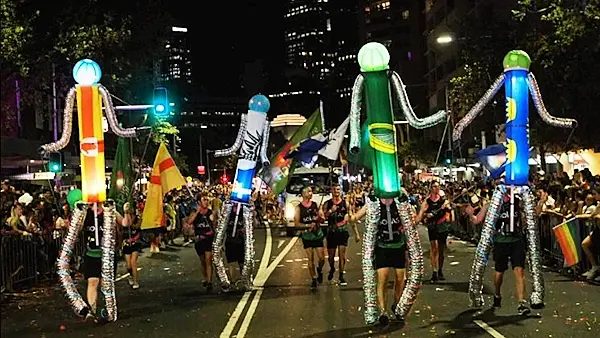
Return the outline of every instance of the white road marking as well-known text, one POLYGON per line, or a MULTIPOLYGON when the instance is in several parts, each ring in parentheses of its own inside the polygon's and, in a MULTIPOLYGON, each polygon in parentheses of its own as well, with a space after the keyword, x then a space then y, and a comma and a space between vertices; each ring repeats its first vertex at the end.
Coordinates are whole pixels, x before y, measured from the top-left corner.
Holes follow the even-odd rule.
MULTIPOLYGON (((127 273, 115 279, 115 283, 116 282, 120 281, 130 276, 130 273, 127 273)), ((137 268, 137 271, 139 271, 143 268, 137 268)))
POLYGON ((295 262, 301 262, 304 260, 302 259, 294 259, 295 262))
POLYGON ((474 320, 473 322, 483 329, 493 337, 496 338, 506 338, 503 335, 493 328, 486 323, 480 320, 474 320))
MULTIPOLYGON (((229 319, 225 327, 220 336, 222 338, 230 337, 248 301, 250 296, 254 290, 245 292, 235 309, 233 314, 229 319)), ((266 229, 266 240, 265 247, 257 273, 257 277, 264 271, 266 271, 269 265, 269 260, 271 255, 272 247, 272 239, 271 230, 268 226, 266 229)))
POLYGON ((299 237, 294 237, 288 242, 287 246, 283 249, 275 260, 269 266, 266 272, 263 270, 260 271, 254 281, 255 287, 259 288, 249 308, 237 334, 235 338, 244 338, 247 332, 252 320, 258 305, 263 292, 263 287, 267 280, 281 261, 287 254, 292 248, 297 241, 299 237))
POLYGON ((286 263, 292 263, 295 261, 293 260, 289 259, 291 260, 286 260, 286 263))
POLYGON ((285 242, 285 240, 279 239, 278 242, 277 249, 279 249, 285 242))
POLYGON ((186 242, 181 246, 186 247, 192 243, 194 242, 191 241, 187 241, 189 242, 186 242))
POLYGON ((263 288, 260 288, 256 293, 250 305, 238 332, 236 336, 236 338, 243 337, 245 337, 246 334, 250 325, 250 323, 253 317, 261 297, 263 292, 263 288))

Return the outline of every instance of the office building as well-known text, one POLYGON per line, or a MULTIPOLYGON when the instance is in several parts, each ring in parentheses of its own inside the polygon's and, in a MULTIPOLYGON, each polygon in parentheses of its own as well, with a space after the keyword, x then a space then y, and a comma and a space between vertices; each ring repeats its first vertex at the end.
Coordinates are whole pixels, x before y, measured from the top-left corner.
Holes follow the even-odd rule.
POLYGON ((271 93, 270 98, 283 103, 281 107, 283 113, 299 113, 305 115, 309 114, 320 106, 322 100, 326 112, 331 111, 330 119, 326 119, 328 125, 338 123, 345 112, 338 104, 347 101, 338 99, 348 97, 353 79, 351 73, 357 74, 357 67, 352 72, 348 66, 355 57, 358 47, 358 41, 356 11, 356 0, 288 0, 285 7, 284 18, 284 30, 286 69, 284 73, 286 82, 279 92, 271 93))
POLYGON ((155 64, 155 81, 156 85, 162 85, 167 87, 172 94, 183 97, 189 93, 192 83, 192 63, 189 30, 185 27, 171 26, 169 30, 164 48, 165 53, 163 59, 155 64))
POLYGON ((422 1, 402 0, 361 0, 360 18, 361 28, 361 45, 367 42, 376 41, 381 43, 387 47, 390 53, 390 69, 399 73, 407 87, 407 91, 414 109, 421 115, 425 113, 424 100, 426 87, 424 79, 425 67, 423 58, 424 50, 422 34, 424 24, 423 11, 423 5, 422 1))

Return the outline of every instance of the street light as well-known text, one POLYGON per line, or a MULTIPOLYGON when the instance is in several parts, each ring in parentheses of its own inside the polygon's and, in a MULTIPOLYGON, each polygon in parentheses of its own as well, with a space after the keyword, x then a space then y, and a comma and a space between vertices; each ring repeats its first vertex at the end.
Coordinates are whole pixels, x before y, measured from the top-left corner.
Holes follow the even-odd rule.
POLYGON ((440 35, 436 40, 437 43, 440 44, 448 44, 454 41, 453 37, 450 35, 440 35))

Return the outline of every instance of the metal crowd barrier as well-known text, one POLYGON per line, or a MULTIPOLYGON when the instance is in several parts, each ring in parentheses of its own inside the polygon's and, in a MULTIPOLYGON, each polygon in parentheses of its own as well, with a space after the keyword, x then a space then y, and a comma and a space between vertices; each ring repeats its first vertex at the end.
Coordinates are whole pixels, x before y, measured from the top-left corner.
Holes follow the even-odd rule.
MULTIPOLYGON (((62 246, 64 232, 56 230, 48 234, 28 236, 29 237, 10 235, 6 236, 2 236, 0 244, 0 286, 2 291, 12 292, 16 288, 26 285, 36 285, 41 279, 54 279, 56 268, 56 261, 62 246)), ((82 235, 76 245, 72 265, 72 270, 77 271, 85 251, 85 246, 82 235)))

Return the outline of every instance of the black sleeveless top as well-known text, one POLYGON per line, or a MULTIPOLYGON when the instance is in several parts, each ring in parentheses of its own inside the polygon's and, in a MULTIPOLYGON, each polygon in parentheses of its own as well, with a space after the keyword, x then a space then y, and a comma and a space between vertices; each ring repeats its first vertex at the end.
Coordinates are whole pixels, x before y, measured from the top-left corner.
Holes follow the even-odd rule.
POLYGON ((495 229, 499 234, 504 235, 512 235, 519 236, 522 234, 521 213, 521 199, 517 196, 515 196, 514 201, 514 228, 510 230, 510 201, 503 201, 503 202, 499 209, 499 215, 495 225, 495 229))
POLYGON ((213 234, 213 227, 210 218, 212 214, 212 210, 208 209, 205 214, 198 212, 192 224, 193 224, 195 235, 200 236, 209 236, 213 234))
MULTIPOLYGON (((232 207, 229 218, 226 230, 227 237, 226 240, 227 242, 236 243, 243 243, 245 240, 245 229, 243 221, 244 220, 243 215, 243 209, 240 210, 237 219, 237 224, 236 221, 236 214, 235 207, 232 207)), ((239 204, 238 208, 243 208, 243 206, 239 204)))
POLYGON ((388 205, 387 205, 380 201, 380 217, 377 226, 376 246, 384 248, 401 248, 404 244, 404 236, 402 232, 402 225, 396 203, 392 202, 389 206, 391 225, 388 222, 387 211, 388 205))
POLYGON ((429 225, 433 225, 438 224, 438 223, 441 219, 445 217, 445 215, 446 211, 442 209, 443 205, 444 205, 445 199, 441 197, 436 201, 432 201, 430 197, 428 197, 426 201, 427 201, 428 207, 427 213, 430 213, 434 216, 426 221, 429 225))
POLYGON ((83 224, 83 231, 87 250, 86 254, 91 257, 101 257, 102 253, 102 249, 101 245, 102 241, 103 233, 104 212, 98 215, 97 214, 98 237, 98 241, 96 241, 96 223, 94 217, 95 212, 89 207, 85 216, 83 224))
MULTIPOLYGON (((328 224, 330 228, 342 231, 346 230, 345 222, 343 225, 337 225, 342 222, 343 222, 345 217, 348 212, 345 200, 341 198, 341 201, 336 205, 337 207, 335 212, 331 212, 328 217, 328 224)), ((326 206, 327 210, 331 210, 334 204, 332 199, 326 202, 326 206)))
POLYGON ((310 207, 306 207, 301 203, 298 205, 300 210, 300 222, 303 224, 310 224, 316 222, 316 221, 318 214, 318 208, 316 203, 312 201, 310 207))

